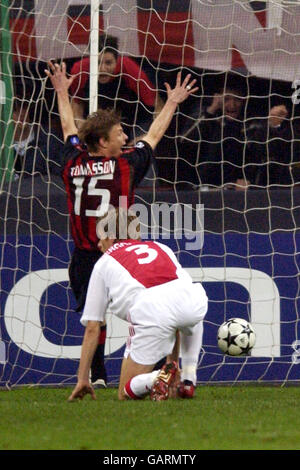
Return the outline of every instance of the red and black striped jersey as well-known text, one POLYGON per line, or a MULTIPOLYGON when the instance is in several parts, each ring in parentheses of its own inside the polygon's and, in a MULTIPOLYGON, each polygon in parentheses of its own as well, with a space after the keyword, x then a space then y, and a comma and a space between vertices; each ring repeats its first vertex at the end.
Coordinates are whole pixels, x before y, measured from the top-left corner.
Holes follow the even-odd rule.
POLYGON ((134 201, 134 190, 143 178, 148 170, 153 154, 152 148, 144 141, 139 141, 133 149, 124 152, 117 158, 108 158, 100 156, 91 156, 81 147, 77 134, 68 137, 64 147, 64 163, 62 173, 62 177, 66 188, 68 208, 70 219, 72 237, 77 248, 90 251, 97 250, 98 239, 96 232, 96 224, 98 217, 106 213, 110 205, 118 207, 121 201, 129 207, 134 201))

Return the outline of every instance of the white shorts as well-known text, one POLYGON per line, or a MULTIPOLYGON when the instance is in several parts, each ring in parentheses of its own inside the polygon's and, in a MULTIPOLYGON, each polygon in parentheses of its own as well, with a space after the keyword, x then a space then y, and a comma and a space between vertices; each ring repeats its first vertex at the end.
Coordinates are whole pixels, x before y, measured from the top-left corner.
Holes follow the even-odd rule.
POLYGON ((149 365, 155 364, 161 359, 171 353, 175 344, 176 332, 178 329, 188 335, 193 334, 193 327, 204 319, 207 309, 208 300, 204 289, 200 283, 188 283, 178 279, 162 285, 143 290, 136 298, 128 319, 130 323, 129 331, 130 333, 125 350, 124 357, 128 357, 129 354, 134 361, 140 364, 149 365))

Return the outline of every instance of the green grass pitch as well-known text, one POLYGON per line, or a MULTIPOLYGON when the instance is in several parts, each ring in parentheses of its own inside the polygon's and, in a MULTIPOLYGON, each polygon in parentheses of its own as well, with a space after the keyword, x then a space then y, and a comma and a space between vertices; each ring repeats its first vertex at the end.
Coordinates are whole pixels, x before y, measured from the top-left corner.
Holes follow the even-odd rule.
POLYGON ((300 416, 299 397, 300 391, 298 387, 236 386, 201 386, 197 388, 195 399, 189 400, 169 400, 165 402, 153 402, 149 400, 118 402, 116 389, 96 390, 97 400, 93 401, 87 395, 84 400, 72 403, 66 402, 71 389, 23 388, 10 391, 0 391, 0 450, 244 450, 283 450, 300 449, 300 416))

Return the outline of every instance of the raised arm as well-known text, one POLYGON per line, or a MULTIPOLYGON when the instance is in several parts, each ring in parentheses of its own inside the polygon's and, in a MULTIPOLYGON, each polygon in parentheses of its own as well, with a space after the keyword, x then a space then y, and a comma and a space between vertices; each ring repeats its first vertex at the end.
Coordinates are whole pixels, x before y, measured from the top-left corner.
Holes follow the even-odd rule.
POLYGON ((198 87, 194 87, 196 81, 194 78, 190 83, 191 74, 188 74, 181 85, 181 73, 177 73, 176 85, 172 90, 168 83, 165 83, 168 97, 167 100, 162 109, 151 125, 147 134, 142 138, 154 149, 164 135, 171 122, 172 119, 178 105, 187 99, 190 95, 198 90, 198 87))
POLYGON ((52 84, 57 94, 58 103, 58 107, 62 129, 63 133, 64 141, 66 141, 69 135, 77 134, 78 131, 76 126, 73 112, 70 101, 69 94, 69 89, 75 77, 67 77, 66 72, 66 65, 64 62, 60 65, 56 63, 54 65, 50 60, 48 63, 50 70, 45 70, 46 75, 50 78, 52 84))

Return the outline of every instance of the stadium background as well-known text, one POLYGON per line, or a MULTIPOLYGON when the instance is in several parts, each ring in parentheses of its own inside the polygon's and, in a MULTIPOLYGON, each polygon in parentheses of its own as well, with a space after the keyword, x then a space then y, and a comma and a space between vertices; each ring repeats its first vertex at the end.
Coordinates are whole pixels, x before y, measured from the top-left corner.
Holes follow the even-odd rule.
MULTIPOLYGON (((199 362, 198 381, 216 383, 243 381, 283 382, 299 380, 300 370, 298 355, 299 321, 299 212, 300 192, 297 187, 277 191, 261 190, 246 193, 183 191, 177 189, 175 175, 169 166, 167 171, 173 187, 164 192, 138 190, 136 201, 149 203, 157 202, 204 203, 205 244, 200 252, 186 253, 183 241, 167 241, 177 252, 181 263, 187 268, 198 268, 197 275, 203 281, 210 300, 209 312, 204 325, 203 346, 199 362), (251 320, 259 338, 253 355, 246 358, 228 358, 219 353, 216 344, 217 327, 226 319, 236 315, 251 320)), ((247 82, 251 100, 250 111, 263 115, 267 112, 270 96, 281 96, 291 107, 292 82, 300 77, 298 25, 289 8, 283 9, 282 15, 270 13, 266 2, 180 1, 165 2, 140 0, 136 2, 127 1, 101 2, 100 24, 108 33, 119 35, 121 51, 136 57, 153 78, 157 87, 163 90, 163 82, 172 78, 179 68, 194 71, 201 79, 199 95, 209 96, 216 83, 222 84, 231 73, 247 82)), ((54 177, 51 182, 36 178, 22 183, 3 182, 0 196, 1 262, 1 311, 0 386, 7 387, 24 384, 74 384, 82 335, 78 314, 72 311, 73 301, 68 288, 66 273, 71 251, 65 195, 61 181, 54 177)), ((64 58, 69 64, 88 52, 89 7, 78 1, 46 1, 11 1, 10 20, 15 75, 34 79, 37 86, 31 100, 38 100, 45 61, 50 58, 64 58)), ((107 362, 110 381, 116 382, 119 370, 126 326, 114 321, 110 325, 107 362)), ((48 111, 42 109, 41 121, 48 111)), ((51 90, 47 89, 47 97, 51 100, 51 90)), ((299 112, 296 106, 292 109, 296 116, 299 112)))

